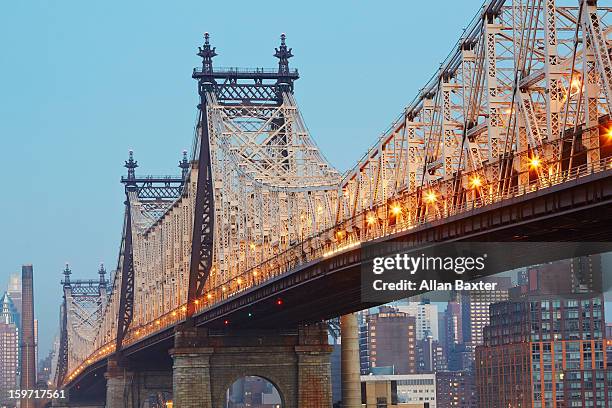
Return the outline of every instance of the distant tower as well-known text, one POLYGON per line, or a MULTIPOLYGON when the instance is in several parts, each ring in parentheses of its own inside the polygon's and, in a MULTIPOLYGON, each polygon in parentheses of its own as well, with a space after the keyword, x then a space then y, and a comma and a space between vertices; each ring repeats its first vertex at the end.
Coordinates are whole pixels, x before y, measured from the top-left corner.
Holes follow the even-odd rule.
POLYGON ((9 277, 8 294, 11 298, 16 309, 19 314, 21 314, 22 293, 21 286, 21 278, 19 273, 15 273, 10 276, 9 277))
POLYGON ((64 279, 61 283, 63 284, 64 289, 68 289, 71 287, 70 276, 72 272, 71 273, 68 262, 67 264, 66 262, 64 272, 63 270, 64 279))
POLYGON ((99 277, 100 275, 99 282, 99 294, 102 301, 104 301, 106 297, 107 291, 106 275, 106 271, 103 263, 101 263, 98 271, 99 277))
POLYGON ((98 271, 99 277, 100 275, 99 282, 99 286, 106 286, 106 282, 105 275, 106 273, 105 268, 103 263, 101 263, 98 271))
MULTIPOLYGON (((21 363, 22 367, 20 388, 24 390, 35 389, 36 385, 36 368, 35 355, 36 351, 34 321, 33 283, 33 269, 32 265, 23 265, 22 270, 22 325, 21 329, 22 333, 21 340, 21 363)), ((21 408, 30 408, 34 407, 34 399, 26 399, 21 402, 21 408)))
POLYGON ((18 377, 19 379, 19 346, 20 348, 18 322, 19 316, 9 294, 5 293, 0 299, 0 406, 14 406, 15 400, 9 400, 8 390, 19 388, 18 377))
POLYGON ((183 181, 184 182, 189 172, 190 166, 190 164, 187 158, 187 151, 183 149, 183 155, 182 159, 179 163, 178 167, 181 168, 181 172, 183 181))
POLYGON ((134 160, 133 151, 129 149, 129 157, 127 161, 125 161, 124 167, 128 169, 128 173, 127 178, 129 180, 134 180, 135 178, 135 170, 138 166, 138 162, 134 160))

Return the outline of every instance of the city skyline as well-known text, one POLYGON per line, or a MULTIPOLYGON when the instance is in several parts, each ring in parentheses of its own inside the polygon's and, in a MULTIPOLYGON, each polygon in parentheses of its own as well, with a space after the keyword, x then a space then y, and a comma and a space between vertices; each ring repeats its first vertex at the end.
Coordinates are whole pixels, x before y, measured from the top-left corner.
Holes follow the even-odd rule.
MULTIPOLYGON (((3 49, 0 85, 8 97, 0 100, 0 134, 11 135, 0 153, 0 168, 6 175, 18 168, 22 177, 7 180, 8 186, 20 200, 0 202, 0 211, 13 216, 2 219, 2 230, 11 232, 0 237, 3 250, 0 262, 0 288, 5 288, 9 274, 19 271, 21 264, 34 263, 37 275, 35 291, 39 304, 52 306, 39 308, 41 350, 47 350, 52 343, 62 294, 60 282, 65 261, 70 263, 75 277, 92 278, 102 260, 109 271, 116 267, 120 236, 123 188, 119 183, 128 149, 134 149, 142 174, 180 174, 176 166, 182 150, 191 147, 197 100, 196 84, 189 76, 199 60, 194 51, 200 45, 204 31, 210 31, 218 53, 219 66, 251 66, 273 67, 276 63, 271 54, 281 32, 285 31, 295 55, 291 63, 302 73, 296 87, 306 123, 324 155, 342 171, 353 165, 396 115, 408 104, 431 75, 433 67, 444 59, 464 26, 482 3, 476 0, 469 5, 450 3, 442 14, 431 4, 393 4, 394 12, 370 3, 347 8, 340 4, 321 3, 328 12, 318 14, 317 7, 277 2, 276 7, 285 13, 309 16, 318 23, 315 28, 304 20, 249 30, 249 42, 241 31, 230 30, 215 17, 223 12, 218 5, 204 5, 193 1, 176 8, 156 3, 143 10, 134 4, 121 4, 121 14, 115 14, 113 3, 94 5, 86 10, 79 2, 6 4, 0 35, 13 43, 3 49), (412 21, 412 30, 427 29, 427 18, 435 11, 443 29, 430 35, 426 42, 412 43, 409 51, 421 53, 422 60, 412 60, 406 48, 404 35, 396 31, 407 15, 423 16, 412 21), (396 91, 388 93, 389 87, 352 86, 369 80, 369 73, 381 69, 380 57, 392 61, 396 91), (349 101, 338 104, 320 104, 319 95, 333 87, 349 101), (337 118, 371 117, 358 123, 337 118), (362 25, 363 17, 381 23, 362 25), (44 71, 44 80, 31 80, 44 71), (78 197, 89 197, 87 207, 78 197), (29 21, 27 30, 18 21, 29 21), (348 155, 345 145, 352 146, 348 155)), ((267 13, 252 3, 233 11, 232 19, 248 22, 267 13)))

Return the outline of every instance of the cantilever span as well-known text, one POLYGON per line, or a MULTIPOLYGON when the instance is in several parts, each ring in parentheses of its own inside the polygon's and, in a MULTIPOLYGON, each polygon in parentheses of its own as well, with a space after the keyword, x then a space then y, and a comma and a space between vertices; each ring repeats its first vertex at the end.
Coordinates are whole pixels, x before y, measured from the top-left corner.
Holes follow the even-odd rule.
MULTIPOLYGON (((200 119, 195 134, 191 160, 181 162, 182 176, 175 178, 136 177, 133 156, 127 162, 125 226, 117 270, 108 299, 99 318, 93 343, 76 345, 56 382, 72 387, 112 354, 141 350, 169 339, 176 325, 232 326, 237 315, 270 302, 281 289, 301 303, 276 315, 289 322, 316 321, 363 307, 352 296, 349 307, 330 295, 324 305, 297 287, 316 277, 321 292, 333 273, 355 263, 350 257, 363 242, 409 236, 416 241, 458 239, 472 231, 483 233, 508 229, 497 238, 530 240, 532 229, 518 235, 515 227, 523 222, 541 225, 556 217, 579 229, 568 215, 595 209, 609 217, 612 206, 612 65, 611 61, 612 9, 590 1, 576 0, 572 6, 559 6, 555 0, 490 1, 478 13, 439 70, 363 158, 343 176, 325 160, 305 126, 293 93, 299 72, 288 67, 292 53, 283 36, 275 55, 279 61, 278 70, 213 67, 214 50, 207 34, 198 54, 204 63, 192 73, 198 83, 200 119), (530 204, 531 218, 513 207, 530 204), (482 221, 494 215, 505 222, 482 221)), ((351 286, 347 299, 359 289, 351 286)), ((595 237, 597 225, 588 227, 595 237)))

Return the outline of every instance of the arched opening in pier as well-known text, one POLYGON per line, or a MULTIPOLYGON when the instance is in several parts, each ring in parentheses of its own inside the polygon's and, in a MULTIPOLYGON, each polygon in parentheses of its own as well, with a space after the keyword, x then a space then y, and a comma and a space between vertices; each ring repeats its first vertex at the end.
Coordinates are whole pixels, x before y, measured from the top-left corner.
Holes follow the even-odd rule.
POLYGON ((279 391, 274 384, 264 378, 256 376, 245 376, 238 379, 226 390, 226 394, 224 408, 240 408, 244 407, 257 408, 283 408, 282 398, 279 391))
POLYGON ((172 408, 173 403, 172 402, 172 394, 169 392, 157 392, 149 395, 144 400, 142 404, 142 408, 172 408))

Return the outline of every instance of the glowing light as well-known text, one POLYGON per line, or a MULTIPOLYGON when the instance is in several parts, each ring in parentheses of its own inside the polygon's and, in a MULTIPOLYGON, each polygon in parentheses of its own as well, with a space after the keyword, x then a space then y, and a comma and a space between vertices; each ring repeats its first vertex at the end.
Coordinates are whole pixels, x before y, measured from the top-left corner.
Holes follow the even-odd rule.
POLYGON ((375 223, 376 223, 376 218, 373 214, 369 214, 367 217, 367 223, 371 225, 375 223))
POLYGON ((322 256, 326 258, 332 256, 337 253, 342 251, 356 247, 361 245, 361 242, 356 242, 349 244, 340 246, 333 250, 324 253, 322 256))
POLYGON ((222 289, 223 293, 224 292, 227 290, 225 286, 223 286, 222 289))
POLYGON ((570 95, 573 95, 578 93, 582 87, 582 81, 579 79, 581 78, 576 78, 572 79, 570 87, 570 95))
POLYGON ((254 277, 258 276, 258 272, 257 271, 253 271, 253 276, 256 276, 254 277))
POLYGON ((184 312, 188 309, 187 308, 186 306, 182 306, 181 310, 184 312))
POLYGON ((608 139, 612 139, 612 127, 606 129, 604 135, 605 133, 605 135, 608 139))
POLYGON ((255 250, 256 249, 256 245, 253 243, 252 242, 249 246, 251 250, 255 250))
POLYGON ((402 210, 401 206, 397 204, 396 204, 391 207, 391 209, 392 213, 397 216, 397 215, 401 214, 402 210))
POLYGON ((173 311, 172 314, 173 317, 177 316, 176 315, 176 311, 173 311))
POLYGON ((252 313, 250 311, 248 314, 248 317, 252 317, 252 313))
POLYGON ((240 284, 238 285, 242 284, 242 279, 241 278, 237 278, 237 284, 240 284))
POLYGON ((336 235, 339 238, 337 239, 342 239, 343 235, 344 237, 344 232, 342 231, 338 231, 337 230, 336 235))
POLYGON ((323 207, 319 205, 317 208, 317 213, 320 214, 323 212, 323 207))
POLYGON ((156 325, 158 325, 160 324, 160 320, 156 320, 155 324, 156 322, 156 325))
POLYGON ((194 302, 197 306, 199 304, 199 300, 195 300, 194 302))
POLYGON ((433 191, 428 191, 425 196, 425 201, 430 204, 436 202, 438 198, 437 197, 436 193, 433 191))
POLYGON ((212 294, 208 293, 207 295, 207 299, 212 299, 212 294))
POLYGON ((537 156, 535 156, 531 158, 529 164, 531 168, 537 168, 541 166, 541 161, 539 157, 537 156))
POLYGON ((224 324, 227 325, 229 324, 229 320, 224 320, 224 324))
POLYGON ((280 298, 279 297, 276 301, 276 303, 279 307, 280 306, 283 304, 283 300, 280 298))
POLYGON ((475 176, 470 180, 470 184, 472 188, 477 188, 482 186, 482 180, 479 176, 475 176))

